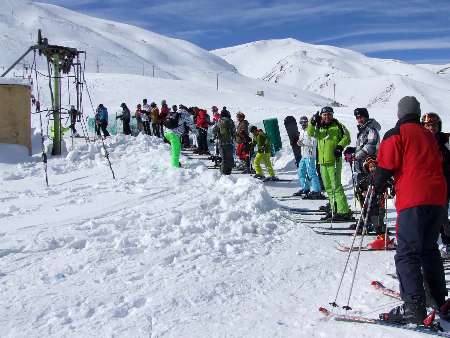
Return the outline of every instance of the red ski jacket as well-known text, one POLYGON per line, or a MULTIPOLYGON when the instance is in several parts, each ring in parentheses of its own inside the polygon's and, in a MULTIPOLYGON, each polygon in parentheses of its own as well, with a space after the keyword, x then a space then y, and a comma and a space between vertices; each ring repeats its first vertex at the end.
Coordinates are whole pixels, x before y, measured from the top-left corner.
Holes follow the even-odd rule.
POLYGON ((196 127, 206 129, 208 129, 209 125, 209 117, 206 110, 202 109, 199 109, 196 121, 196 127))
POLYGON ((160 123, 161 122, 165 121, 169 113, 169 109, 167 105, 162 105, 159 116, 160 123))
POLYGON ((386 133, 380 145, 377 159, 378 167, 375 176, 375 189, 381 191, 389 177, 394 176, 394 181, 396 192, 396 206, 397 212, 420 205, 434 205, 445 206, 447 202, 447 191, 446 182, 443 173, 442 157, 439 150, 437 142, 433 134, 420 125, 417 115, 411 114, 398 121, 396 126, 386 133))

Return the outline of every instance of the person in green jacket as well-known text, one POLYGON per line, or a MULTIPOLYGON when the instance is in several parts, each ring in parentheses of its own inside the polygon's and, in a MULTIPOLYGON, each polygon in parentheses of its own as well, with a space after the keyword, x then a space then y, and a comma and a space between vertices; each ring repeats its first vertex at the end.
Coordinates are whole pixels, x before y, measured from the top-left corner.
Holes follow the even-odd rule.
POLYGON ((352 220, 353 218, 346 199, 341 181, 342 163, 342 152, 344 148, 350 144, 351 140, 349 130, 333 117, 334 112, 331 107, 323 107, 320 113, 318 112, 312 117, 308 125, 307 130, 308 135, 317 139, 318 147, 318 161, 320 165, 320 171, 324 186, 327 193, 331 208, 331 212, 326 215, 323 219, 329 221, 332 217, 334 221, 342 220, 352 220))
POLYGON ((265 178, 263 170, 261 166, 261 162, 263 162, 266 168, 271 179, 276 179, 275 173, 270 160, 271 152, 270 147, 270 143, 266 135, 262 130, 257 128, 256 126, 251 126, 250 131, 253 136, 252 141, 250 145, 252 148, 257 146, 257 152, 253 162, 253 166, 255 170, 256 174, 254 177, 259 179, 263 179, 265 178))

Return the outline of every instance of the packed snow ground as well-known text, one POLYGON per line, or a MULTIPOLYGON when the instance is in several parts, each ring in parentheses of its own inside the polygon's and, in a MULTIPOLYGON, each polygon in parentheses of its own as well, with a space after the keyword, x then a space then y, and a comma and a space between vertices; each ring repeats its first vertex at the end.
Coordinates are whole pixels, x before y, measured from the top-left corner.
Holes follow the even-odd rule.
MULTIPOLYGON (((221 177, 217 171, 208 170, 203 162, 182 157, 185 169, 176 170, 169 167, 169 147, 156 138, 145 136, 134 137, 116 136, 106 142, 117 179, 113 180, 99 144, 80 144, 63 158, 51 158, 49 162, 50 188, 45 187, 42 164, 38 158, 17 164, 1 164, 2 191, 0 195, 1 230, 0 235, 0 337, 84 337, 88 336, 117 337, 331 337, 339 336, 378 337, 410 337, 415 335, 400 330, 323 321, 317 309, 333 299, 346 255, 335 250, 336 240, 348 242, 349 238, 317 235, 304 225, 288 220, 289 214, 270 197, 289 194, 297 190, 297 182, 263 183, 248 176, 221 177)), ((373 315, 392 306, 393 302, 372 290, 370 280, 379 279, 396 288, 396 282, 385 274, 394 271, 392 252, 363 253, 352 302, 356 311, 373 315)), ((285 150, 274 160, 280 177, 295 177, 290 151, 285 150)), ((283 204, 299 207, 317 207, 321 202, 291 201, 283 204)), ((339 303, 345 304, 349 285, 348 276, 339 303)))

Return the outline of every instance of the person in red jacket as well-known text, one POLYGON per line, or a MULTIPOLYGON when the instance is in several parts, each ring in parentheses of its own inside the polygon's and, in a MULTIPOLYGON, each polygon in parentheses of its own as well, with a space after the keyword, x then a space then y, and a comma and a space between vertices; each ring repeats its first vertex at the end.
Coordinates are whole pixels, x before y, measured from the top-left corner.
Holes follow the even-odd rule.
POLYGON ((380 145, 377 159, 378 167, 375 173, 374 186, 376 192, 383 191, 387 180, 393 175, 397 195, 396 199, 397 219, 397 246, 395 258, 396 269, 400 284, 400 291, 403 304, 381 315, 384 320, 405 324, 409 323, 422 324, 426 316, 426 300, 423 279, 427 280, 431 295, 439 308, 446 308, 445 299, 447 294, 443 264, 438 248, 437 241, 442 223, 446 216, 447 189, 442 167, 442 158, 435 137, 420 124, 420 104, 415 97, 407 96, 401 99, 398 104, 398 121, 395 127, 386 133, 380 145))
POLYGON ((203 154, 208 155, 210 155, 208 148, 207 136, 210 119, 208 114, 206 110, 197 108, 196 113, 197 111, 196 125, 198 132, 198 149, 197 153, 201 155, 203 154))
POLYGON ((159 126, 160 130, 160 134, 164 139, 163 134, 164 136, 164 123, 170 111, 170 110, 166 102, 166 100, 162 100, 161 105, 161 107, 159 117, 159 121, 160 125, 159 126))

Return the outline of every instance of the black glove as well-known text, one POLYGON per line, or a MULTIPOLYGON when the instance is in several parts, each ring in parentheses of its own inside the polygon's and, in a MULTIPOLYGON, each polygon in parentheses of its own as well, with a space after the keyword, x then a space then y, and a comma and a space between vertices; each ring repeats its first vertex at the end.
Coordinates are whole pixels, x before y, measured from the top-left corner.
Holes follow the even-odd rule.
POLYGON ((314 126, 319 125, 321 120, 320 113, 318 112, 312 116, 311 120, 311 124, 314 126))
POLYGON ((334 154, 336 158, 341 158, 342 156, 343 149, 342 146, 338 145, 335 149, 334 154))

